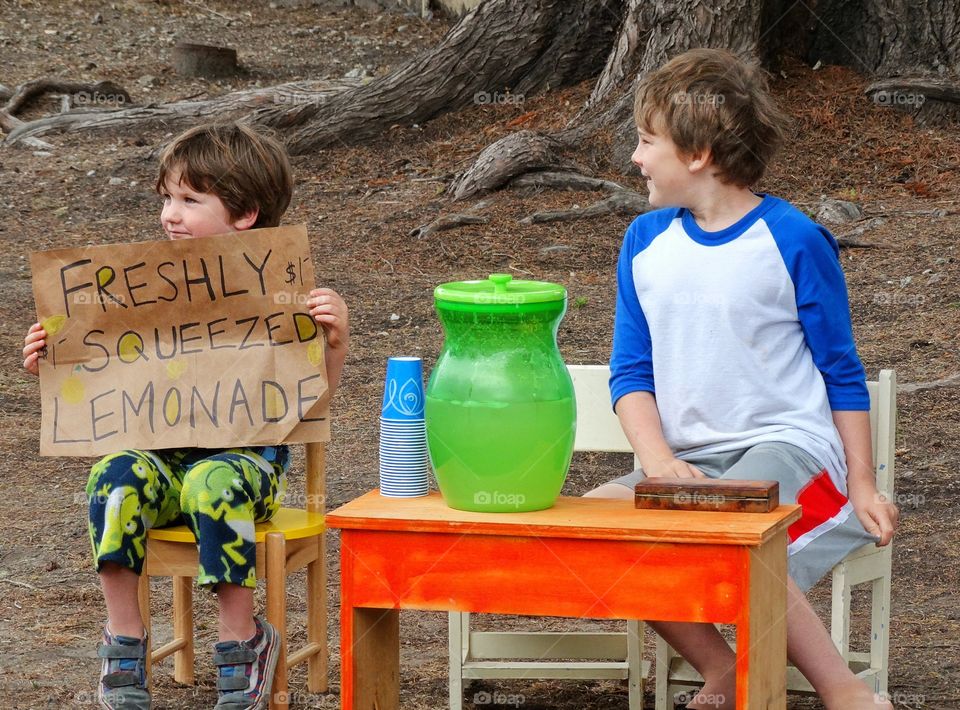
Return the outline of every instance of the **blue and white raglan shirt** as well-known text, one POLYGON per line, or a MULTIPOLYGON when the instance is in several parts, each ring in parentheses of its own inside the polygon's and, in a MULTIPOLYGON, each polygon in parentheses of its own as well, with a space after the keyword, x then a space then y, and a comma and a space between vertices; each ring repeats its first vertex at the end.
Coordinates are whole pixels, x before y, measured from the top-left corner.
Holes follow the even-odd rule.
POLYGON ((801 447, 826 469, 801 495, 807 521, 789 531, 792 540, 810 539, 848 513, 845 455, 830 410, 869 410, 864 370, 854 346, 847 293, 836 241, 828 231, 783 200, 767 195, 759 205, 735 224, 719 232, 704 232, 685 208, 662 209, 639 216, 627 230, 618 265, 618 287, 610 382, 613 403, 632 391, 654 392, 666 441, 679 459, 743 449, 764 442, 784 442, 801 447))

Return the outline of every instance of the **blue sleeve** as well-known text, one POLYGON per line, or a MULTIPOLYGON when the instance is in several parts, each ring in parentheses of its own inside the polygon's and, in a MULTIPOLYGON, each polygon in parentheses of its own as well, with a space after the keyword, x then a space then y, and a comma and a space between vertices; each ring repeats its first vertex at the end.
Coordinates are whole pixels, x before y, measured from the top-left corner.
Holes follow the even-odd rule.
POLYGON ((638 225, 636 221, 627 230, 619 258, 617 272, 617 296, 612 351, 610 365, 611 373, 609 385, 614 409, 620 397, 635 391, 655 392, 652 358, 652 347, 649 327, 638 299, 632 270, 633 258, 644 247, 637 238, 638 225))
POLYGON ((839 248, 830 231, 796 211, 796 216, 781 220, 777 227, 788 227, 787 231, 775 229, 773 233, 794 285, 799 320, 814 361, 824 380, 831 410, 869 410, 869 397, 866 385, 865 371, 857 353, 854 341, 846 283, 839 258, 839 248))

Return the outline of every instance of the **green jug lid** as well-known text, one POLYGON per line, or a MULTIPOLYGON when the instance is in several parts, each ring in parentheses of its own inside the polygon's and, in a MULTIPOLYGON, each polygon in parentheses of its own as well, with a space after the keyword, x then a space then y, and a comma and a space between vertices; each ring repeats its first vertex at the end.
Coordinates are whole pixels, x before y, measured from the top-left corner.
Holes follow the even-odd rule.
POLYGON ((566 289, 561 285, 549 282, 526 280, 514 280, 511 274, 492 274, 487 279, 443 283, 435 288, 434 297, 439 302, 446 302, 486 306, 507 305, 511 306, 562 301, 566 299, 566 289))

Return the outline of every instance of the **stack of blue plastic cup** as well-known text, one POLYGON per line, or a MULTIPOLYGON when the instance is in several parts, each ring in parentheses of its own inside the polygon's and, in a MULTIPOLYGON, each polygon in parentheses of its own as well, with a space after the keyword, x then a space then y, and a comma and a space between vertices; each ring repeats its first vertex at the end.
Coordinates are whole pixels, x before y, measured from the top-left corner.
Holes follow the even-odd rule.
POLYGON ((428 459, 424 413, 424 394, 421 358, 411 357, 392 357, 388 360, 380 427, 379 467, 381 495, 389 497, 415 497, 425 495, 429 492, 428 459))

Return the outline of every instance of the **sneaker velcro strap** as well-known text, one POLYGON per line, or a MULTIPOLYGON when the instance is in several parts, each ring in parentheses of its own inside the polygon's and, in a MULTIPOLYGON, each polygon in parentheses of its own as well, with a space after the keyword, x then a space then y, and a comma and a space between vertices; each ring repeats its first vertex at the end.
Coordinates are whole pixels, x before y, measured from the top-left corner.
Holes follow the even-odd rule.
POLYGON ((250 681, 246 676, 239 675, 237 676, 228 676, 218 678, 217 684, 218 690, 244 690, 248 688, 250 681))
POLYGON ((99 645, 97 652, 98 657, 112 659, 139 659, 143 657, 145 653, 145 647, 141 644, 132 646, 117 644, 112 644, 108 645, 99 645))
POLYGON ((215 653, 213 661, 216 666, 222 666, 242 664, 255 662, 258 658, 258 654, 253 649, 247 648, 238 648, 215 653))
POLYGON ((107 673, 101 679, 102 684, 107 688, 119 688, 131 686, 137 686, 139 683, 139 679, 135 673, 126 671, 107 673))

